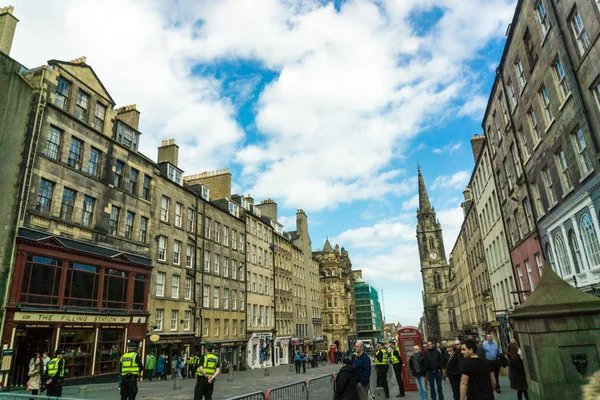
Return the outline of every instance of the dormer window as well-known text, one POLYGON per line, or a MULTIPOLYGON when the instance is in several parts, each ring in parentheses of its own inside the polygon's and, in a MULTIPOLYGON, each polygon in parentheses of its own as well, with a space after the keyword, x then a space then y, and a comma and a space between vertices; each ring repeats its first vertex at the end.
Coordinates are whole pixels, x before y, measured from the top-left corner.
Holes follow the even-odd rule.
POLYGON ((261 210, 257 207, 253 207, 253 210, 252 210, 256 216, 261 217, 261 210))
POLYGON ((119 121, 117 126, 117 130, 115 140, 124 146, 133 150, 137 152, 138 144, 138 138, 139 134, 132 129, 126 125, 119 121))
POLYGON ((60 108, 64 110, 68 110, 68 105, 69 95, 71 83, 67 81, 61 77, 59 77, 56 91, 54 104, 60 108))
POLYGON ((167 175, 168 179, 178 184, 178 185, 182 185, 183 180, 182 179, 182 171, 177 168, 171 164, 167 163, 167 175))
POLYGON ((250 208, 250 204, 248 200, 242 198, 241 200, 241 204, 242 208, 246 209, 247 210, 251 209, 250 208))
POLYGON ((209 189, 207 187, 203 186, 202 185, 201 196, 202 198, 207 201, 210 201, 209 189))
POLYGON ((229 204, 229 213, 239 218, 239 206, 236 204, 230 201, 229 204))

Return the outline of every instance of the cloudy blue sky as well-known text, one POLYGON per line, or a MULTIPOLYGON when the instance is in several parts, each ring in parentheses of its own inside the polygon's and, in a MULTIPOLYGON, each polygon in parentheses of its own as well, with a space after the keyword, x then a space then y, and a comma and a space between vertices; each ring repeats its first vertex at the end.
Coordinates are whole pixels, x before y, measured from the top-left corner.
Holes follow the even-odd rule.
POLYGON ((142 151, 153 159, 161 139, 174 138, 180 146, 180 165, 188 174, 230 167, 236 192, 250 194, 256 199, 272 198, 280 205, 280 221, 293 230, 297 208, 307 211, 314 250, 320 248, 327 237, 349 250, 355 269, 362 269, 368 281, 384 291, 386 320, 415 326, 422 312, 420 273, 415 234, 417 197, 416 166, 421 165, 432 201, 443 224, 447 251, 451 250, 463 218, 459 206, 473 163, 469 142, 471 135, 481 132, 480 123, 516 0, 293 0, 180 0, 58 1, 12 0, 19 23, 11 55, 31 69, 51 59, 70 60, 84 55, 119 105, 136 104, 141 113, 142 151))

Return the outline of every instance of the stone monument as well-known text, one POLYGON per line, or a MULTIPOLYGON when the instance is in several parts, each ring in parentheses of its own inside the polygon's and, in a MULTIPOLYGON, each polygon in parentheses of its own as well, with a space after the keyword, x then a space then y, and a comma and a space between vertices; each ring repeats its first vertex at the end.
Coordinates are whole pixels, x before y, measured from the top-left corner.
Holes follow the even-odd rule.
POLYGON ((580 291, 563 280, 545 263, 541 279, 535 291, 512 313, 526 370, 529 389, 529 399, 534 400, 565 399, 581 399, 582 387, 600 367, 600 298, 580 291))

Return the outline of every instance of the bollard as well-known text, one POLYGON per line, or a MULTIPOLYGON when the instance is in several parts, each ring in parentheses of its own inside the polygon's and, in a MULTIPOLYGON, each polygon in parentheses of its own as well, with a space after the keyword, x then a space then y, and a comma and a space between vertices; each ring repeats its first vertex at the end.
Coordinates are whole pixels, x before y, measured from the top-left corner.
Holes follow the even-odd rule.
POLYGON ((270 376, 270 372, 269 368, 265 368, 264 372, 264 376, 270 376))
POLYGON ((375 396, 375 399, 385 399, 385 393, 384 388, 380 387, 377 387, 374 392, 375 396))
POLYGON ((78 398, 83 399, 87 399, 87 386, 81 386, 80 388, 79 386, 78 398))
POLYGON ((181 390, 181 380, 177 375, 174 379, 173 391, 174 390, 181 390))
POLYGON ((233 381, 233 367, 230 366, 229 368, 227 380, 228 382, 233 381))

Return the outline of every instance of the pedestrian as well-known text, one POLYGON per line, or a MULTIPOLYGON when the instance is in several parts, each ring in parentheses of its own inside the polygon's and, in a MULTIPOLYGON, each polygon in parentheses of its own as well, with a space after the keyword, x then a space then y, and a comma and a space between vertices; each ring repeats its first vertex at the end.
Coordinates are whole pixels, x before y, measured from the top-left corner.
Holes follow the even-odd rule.
POLYGON ((526 375, 523 361, 519 354, 519 348, 517 342, 510 344, 507 352, 509 369, 508 374, 511 388, 517 391, 518 400, 522 400, 524 394, 525 400, 529 400, 528 393, 528 388, 526 375))
POLYGON ((181 356, 177 356, 177 355, 173 358, 175 358, 175 374, 174 376, 179 378, 182 379, 183 379, 182 371, 184 367, 184 358, 181 356))
POLYGON ((458 364, 460 353, 456 351, 453 345, 447 346, 446 358, 444 364, 443 376, 448 378, 452 389, 453 395, 453 400, 459 400, 460 394, 460 380, 461 376, 460 371, 458 364))
POLYGON ((375 360, 376 377, 377 381, 377 387, 382 387, 384 390, 386 398, 389 398, 389 386, 387 380, 387 373, 389 369, 388 358, 388 353, 385 349, 382 343, 378 343, 376 347, 375 360))
POLYGON ((600 369, 589 378, 586 385, 583 388, 583 395, 582 400, 596 400, 600 398, 600 369))
POLYGON ((371 366, 371 361, 369 357, 365 352, 364 347, 364 343, 361 341, 356 341, 355 346, 356 356, 353 363, 357 370, 357 381, 358 381, 356 386, 359 400, 367 400, 368 398, 370 384, 371 366))
POLYGON ((194 400, 212 400, 212 396, 214 388, 214 382, 220 373, 219 358, 212 353, 213 346, 210 344, 206 344, 204 350, 204 355, 200 357, 197 372, 197 380, 194 391, 194 400))
POLYGON ((164 353, 162 354, 161 354, 159 358, 158 358, 156 370, 157 376, 159 380, 163 380, 166 379, 166 358, 164 353))
POLYGON ((442 348, 440 343, 436 343, 436 348, 442 355, 443 353, 442 348))
POLYGON ((468 400, 494 400, 495 376, 490 362, 485 359, 478 356, 477 351, 477 345, 473 340, 468 340, 461 343, 461 351, 464 358, 461 368, 460 400, 464 400, 468 397, 468 400))
POLYGON ((43 371, 43 362, 39 354, 34 360, 33 364, 29 368, 28 374, 29 378, 27 382, 27 390, 31 392, 32 395, 39 395, 41 386, 41 379, 43 371))
POLYGON ((441 344, 441 351, 444 356, 447 351, 447 341, 442 341, 441 344))
POLYGON ((295 370, 297 374, 300 373, 301 365, 301 355, 299 350, 295 352, 294 358, 295 370))
POLYGON ((405 397, 405 391, 402 378, 402 369, 404 365, 402 362, 402 358, 399 349, 397 348, 396 343, 393 342, 389 345, 391 346, 390 359, 395 375, 398 384, 399 390, 399 394, 395 397, 405 397))
POLYGON ((414 353, 409 360, 409 368, 417 384, 420 400, 427 400, 426 378, 427 370, 427 359, 422 352, 420 347, 416 344, 413 348, 414 353))
POLYGON ((301 360, 303 373, 306 373, 306 353, 302 352, 301 356, 301 360))
POLYGON ((442 389, 442 378, 443 360, 442 353, 435 347, 430 340, 427 344, 427 348, 424 353, 427 360, 427 374, 431 395, 431 400, 436 400, 436 396, 440 400, 444 400, 444 397, 442 389), (437 386, 437 392, 436 389, 436 384, 437 386))
POLYGON ((151 382, 154 376, 154 369, 155 371, 157 361, 155 356, 153 352, 151 352, 147 359, 145 368, 146 374, 147 379, 151 382))
POLYGON ((143 374, 144 369, 141 358, 137 351, 138 346, 136 342, 129 341, 127 345, 127 352, 121 356, 120 363, 120 373, 121 379, 120 390, 121 400, 135 400, 138 390, 137 382, 143 380, 143 374))
POLYGON ((501 393, 499 382, 500 358, 503 357, 499 346, 495 340, 494 342, 492 335, 487 334, 486 340, 482 345, 483 349, 485 353, 485 358, 490 361, 492 366, 495 377, 497 383, 495 388, 496 392, 501 393))
POLYGON ((343 366, 337 374, 335 382, 335 400, 358 400, 357 379, 358 372, 356 367, 353 364, 351 358, 343 358, 343 366))
POLYGON ((62 385, 64 377, 65 370, 64 351, 61 349, 57 349, 54 354, 54 358, 49 361, 47 367, 47 378, 46 382, 47 392, 47 396, 52 397, 62 397, 62 385))

